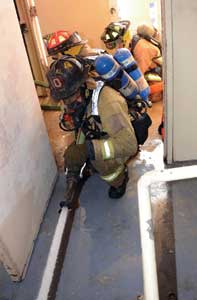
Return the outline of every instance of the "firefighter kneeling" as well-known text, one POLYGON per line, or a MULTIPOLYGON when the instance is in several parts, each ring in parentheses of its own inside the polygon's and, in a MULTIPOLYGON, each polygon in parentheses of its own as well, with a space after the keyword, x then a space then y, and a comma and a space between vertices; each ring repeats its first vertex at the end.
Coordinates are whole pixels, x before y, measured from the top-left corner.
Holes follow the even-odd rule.
POLYGON ((81 170, 85 163, 93 170, 99 173, 100 177, 110 185, 109 192, 109 197, 114 198, 119 198, 123 196, 125 192, 128 179, 128 172, 126 163, 129 158, 137 154, 138 150, 138 144, 128 111, 128 107, 124 97, 119 94, 116 90, 100 81, 95 81, 88 76, 89 66, 82 58, 65 55, 51 65, 50 70, 47 75, 50 85, 51 95, 56 100, 62 100, 72 116, 76 134, 76 141, 71 144, 66 150, 64 155, 65 163, 65 168, 67 171, 67 190, 65 196, 65 205, 69 208, 73 208, 73 204, 70 200, 70 192, 73 182, 77 184, 81 170))

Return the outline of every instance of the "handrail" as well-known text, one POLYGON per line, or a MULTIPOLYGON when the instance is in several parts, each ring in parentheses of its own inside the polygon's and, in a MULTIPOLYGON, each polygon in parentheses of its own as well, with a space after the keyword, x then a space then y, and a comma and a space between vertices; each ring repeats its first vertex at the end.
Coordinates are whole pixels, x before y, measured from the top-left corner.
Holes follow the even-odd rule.
POLYGON ((192 166, 187 166, 168 169, 158 170, 148 172, 143 175, 138 181, 138 208, 139 212, 140 232, 141 239, 142 257, 143 272, 144 292, 144 300, 159 300, 159 293, 157 271, 156 262, 155 245, 153 224, 152 217, 150 188, 151 184, 161 182, 167 182, 187 179, 196 178, 197 176, 197 164, 192 166))

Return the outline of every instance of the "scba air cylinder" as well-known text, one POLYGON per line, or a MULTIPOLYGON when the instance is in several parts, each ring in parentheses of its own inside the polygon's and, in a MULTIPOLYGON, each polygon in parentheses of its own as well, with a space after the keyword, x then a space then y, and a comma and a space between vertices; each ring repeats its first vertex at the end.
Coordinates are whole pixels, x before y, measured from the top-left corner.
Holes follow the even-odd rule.
POLYGON ((139 91, 136 83, 122 68, 114 59, 111 55, 105 54, 104 54, 97 57, 95 63, 95 67, 96 71, 101 77, 104 80, 117 90, 126 98, 130 100, 135 98, 139 91))
POLYGON ((120 48, 119 50, 118 48, 114 55, 114 58, 124 69, 132 78, 137 84, 139 91, 139 95, 141 96, 142 100, 147 101, 150 93, 150 89, 148 84, 138 66, 137 63, 134 58, 130 51, 126 48, 120 48))

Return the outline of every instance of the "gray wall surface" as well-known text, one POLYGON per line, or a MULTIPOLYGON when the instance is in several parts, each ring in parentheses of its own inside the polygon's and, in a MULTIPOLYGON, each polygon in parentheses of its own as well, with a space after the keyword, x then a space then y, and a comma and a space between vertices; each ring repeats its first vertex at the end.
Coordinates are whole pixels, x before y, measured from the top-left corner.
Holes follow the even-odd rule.
POLYGON ((196 136, 197 120, 196 114, 197 80, 197 67, 196 58, 197 40, 195 37, 197 30, 197 0, 191 0, 185 1, 183 0, 162 0, 164 12, 163 19, 166 38, 164 49, 164 56, 166 60, 166 69, 164 67, 166 84, 166 113, 167 141, 166 146, 167 160, 170 162, 193 160, 197 160, 197 140, 196 136))
POLYGON ((33 246, 33 242, 35 239, 55 181, 57 172, 56 165, 51 150, 32 76, 24 45, 22 38, 13 0, 0 1, 0 34, 1 38, 0 59, 0 104, 1 102, 0 111, 0 259, 4 264, 8 272, 12 275, 12 279, 18 280, 24 271, 33 246))

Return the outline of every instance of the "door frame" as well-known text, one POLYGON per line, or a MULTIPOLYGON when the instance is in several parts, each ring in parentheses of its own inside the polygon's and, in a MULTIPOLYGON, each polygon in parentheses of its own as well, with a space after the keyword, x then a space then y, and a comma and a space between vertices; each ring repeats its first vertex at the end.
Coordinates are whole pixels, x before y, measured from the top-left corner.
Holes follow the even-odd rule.
MULTIPOLYGON (((48 68, 48 63, 44 43, 42 37, 38 19, 36 9, 34 2, 26 0, 14 0, 15 5, 24 42, 29 61, 32 72, 33 78, 35 80, 43 82, 46 82, 46 72, 48 68)), ((46 89, 47 88, 37 87, 38 96, 48 96, 46 89)))

